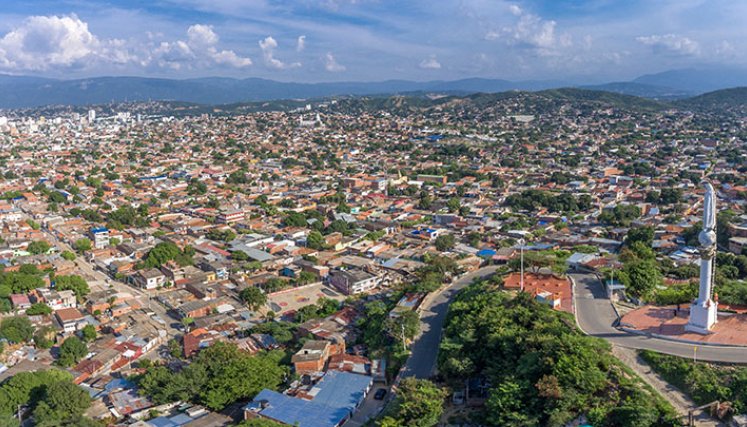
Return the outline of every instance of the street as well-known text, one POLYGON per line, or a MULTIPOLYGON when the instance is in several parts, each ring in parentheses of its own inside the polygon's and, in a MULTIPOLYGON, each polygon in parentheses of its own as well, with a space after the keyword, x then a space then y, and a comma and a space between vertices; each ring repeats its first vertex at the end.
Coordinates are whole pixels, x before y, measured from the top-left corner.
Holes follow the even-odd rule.
MULTIPOLYGON (((569 274, 575 280, 575 290, 574 294, 577 322, 582 331, 589 335, 605 339, 615 345, 635 349, 646 349, 677 356, 688 358, 692 358, 694 353, 694 345, 656 338, 631 334, 619 330, 614 327, 617 317, 600 281, 592 274, 569 274)), ((697 349, 697 358, 704 361, 747 364, 747 349, 743 347, 722 347, 699 345, 697 349)))
POLYGON ((471 283, 476 278, 482 278, 492 275, 496 270, 498 266, 488 266, 467 274, 458 279, 439 293, 432 296, 427 306, 421 308, 421 333, 415 340, 411 346, 411 354, 401 372, 401 377, 408 377, 412 376, 423 379, 431 377, 435 372, 438 353, 442 330, 449 305, 456 294, 463 288, 471 283))

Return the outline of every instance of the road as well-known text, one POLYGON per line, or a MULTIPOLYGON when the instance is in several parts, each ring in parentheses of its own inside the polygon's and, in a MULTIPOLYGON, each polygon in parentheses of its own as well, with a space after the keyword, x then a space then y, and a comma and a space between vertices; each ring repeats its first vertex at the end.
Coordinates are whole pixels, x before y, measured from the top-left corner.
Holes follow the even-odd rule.
POLYGON ((402 371, 401 377, 430 378, 435 372, 438 352, 443 326, 449 305, 456 294, 463 288, 471 283, 476 278, 482 278, 492 275, 498 267, 488 266, 462 276, 440 292, 429 297, 421 311, 421 333, 415 340, 411 347, 411 354, 402 371))
MULTIPOLYGON (((130 286, 115 279, 111 279, 108 275, 103 272, 98 270, 82 256, 77 256, 74 261, 82 276, 88 280, 94 280, 101 283, 105 283, 113 288, 117 293, 128 293, 137 297, 147 310, 152 311, 165 322, 164 328, 170 336, 175 336, 181 333, 181 331, 171 326, 173 320, 168 314, 166 308, 156 301, 152 301, 155 295, 138 288, 130 286)), ((45 232, 49 239, 56 247, 62 251, 76 252, 70 245, 57 237, 54 233, 44 227, 41 231, 45 232)))
MULTIPOLYGON (((646 349, 681 357, 692 358, 694 351, 694 345, 656 338, 632 334, 614 328, 617 316, 604 290, 603 285, 594 274, 570 274, 575 282, 574 300, 578 325, 586 334, 605 339, 614 345, 635 349, 646 349)), ((722 347, 698 345, 697 352, 698 360, 715 362, 747 364, 747 350, 743 347, 722 347)))

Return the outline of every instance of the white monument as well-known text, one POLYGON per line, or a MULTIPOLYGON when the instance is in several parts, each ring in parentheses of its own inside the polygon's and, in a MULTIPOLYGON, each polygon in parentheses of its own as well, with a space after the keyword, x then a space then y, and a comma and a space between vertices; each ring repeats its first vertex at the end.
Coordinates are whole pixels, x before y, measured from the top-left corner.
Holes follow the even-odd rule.
POLYGON ((703 228, 698 237, 700 245, 699 251, 701 258, 699 294, 697 299, 691 306, 689 320, 685 330, 702 334, 708 334, 713 326, 717 323, 717 303, 712 300, 714 265, 717 248, 716 221, 716 198, 714 189, 710 183, 703 182, 706 191, 703 206, 703 228))

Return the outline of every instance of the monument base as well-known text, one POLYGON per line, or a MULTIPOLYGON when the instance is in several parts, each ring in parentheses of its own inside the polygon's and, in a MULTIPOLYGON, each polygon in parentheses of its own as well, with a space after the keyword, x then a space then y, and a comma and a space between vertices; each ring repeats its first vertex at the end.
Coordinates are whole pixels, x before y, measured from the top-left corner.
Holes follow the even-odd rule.
POLYGON ((698 304, 696 303, 691 306, 689 321, 684 330, 701 334, 711 334, 711 329, 717 322, 717 303, 709 301, 704 305, 698 304))

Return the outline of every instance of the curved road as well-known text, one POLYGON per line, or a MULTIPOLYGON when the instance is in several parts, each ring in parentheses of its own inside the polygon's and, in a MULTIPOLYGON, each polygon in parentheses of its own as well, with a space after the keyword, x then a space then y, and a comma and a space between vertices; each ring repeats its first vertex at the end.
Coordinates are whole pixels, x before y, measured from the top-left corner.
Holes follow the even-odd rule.
POLYGON ((411 346, 411 354, 401 372, 401 377, 414 377, 422 379, 430 378, 435 372, 438 353, 442 330, 449 305, 456 294, 463 288, 471 283, 476 278, 482 278, 492 275, 496 270, 498 266, 488 266, 467 274, 459 278, 439 293, 430 296, 430 301, 421 309, 421 333, 415 340, 411 346))
MULTIPOLYGON (((617 316, 604 290, 603 285, 594 274, 570 274, 575 283, 574 301, 577 321, 579 326, 586 334, 604 339, 615 345, 635 349, 646 349, 687 358, 693 358, 695 345, 639 335, 631 334, 617 329, 613 326, 617 320, 617 316)), ((697 359, 706 361, 747 364, 747 347, 722 347, 702 345, 697 345, 697 359)))

